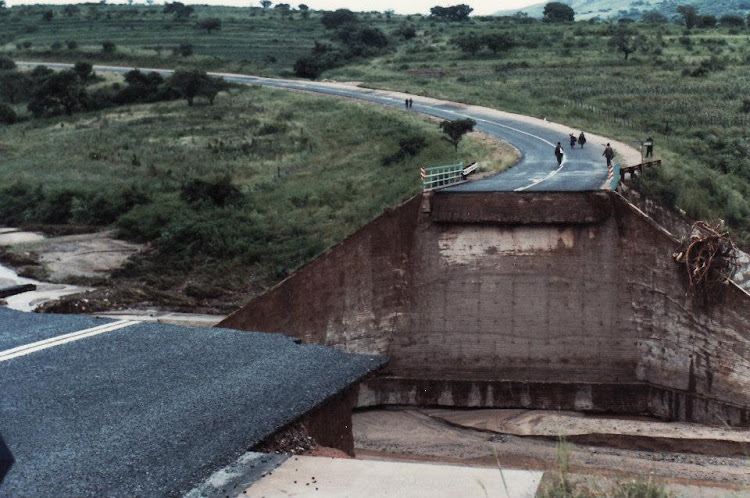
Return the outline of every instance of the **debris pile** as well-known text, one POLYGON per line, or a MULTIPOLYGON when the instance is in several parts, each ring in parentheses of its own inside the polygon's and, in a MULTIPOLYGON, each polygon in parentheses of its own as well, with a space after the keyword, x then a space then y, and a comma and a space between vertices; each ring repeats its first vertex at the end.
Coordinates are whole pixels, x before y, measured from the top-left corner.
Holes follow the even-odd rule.
POLYGON ((722 300, 724 290, 738 268, 738 252, 728 233, 724 228, 724 224, 721 221, 713 225, 700 221, 693 224, 689 241, 685 242, 682 250, 673 256, 678 263, 685 265, 689 286, 688 292, 693 298, 694 302, 705 307, 722 300))

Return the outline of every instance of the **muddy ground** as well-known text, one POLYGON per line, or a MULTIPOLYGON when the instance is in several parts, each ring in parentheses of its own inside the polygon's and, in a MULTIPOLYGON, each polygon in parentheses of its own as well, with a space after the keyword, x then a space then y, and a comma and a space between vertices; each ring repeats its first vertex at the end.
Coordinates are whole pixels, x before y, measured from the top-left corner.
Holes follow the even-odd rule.
MULTIPOLYGON (((451 412, 456 419, 467 418, 465 410, 425 410, 414 408, 363 410, 354 414, 353 425, 357 457, 447 462, 468 465, 544 470, 553 470, 561 451, 559 438, 521 436, 445 422, 445 418, 451 412)), ((652 451, 647 449, 626 449, 569 442, 571 471, 576 474, 601 476, 614 478, 637 475, 647 478, 651 476, 670 485, 686 485, 703 487, 678 494, 688 496, 750 496, 750 458, 743 456, 730 457, 681 452, 652 451)), ((556 412, 526 412, 526 423, 534 416, 542 427, 555 424, 556 412)), ((485 411, 471 410, 474 420, 493 420, 492 412, 503 412, 499 410, 488 411, 489 416, 477 415, 485 411)), ((624 427, 634 421, 610 416, 608 423, 616 426, 619 421, 624 427)), ((683 427, 688 436, 691 432, 691 427, 683 427)), ((694 431, 705 430, 700 426, 693 426, 694 431)), ((559 435, 565 435, 565 429, 561 426, 559 435)), ((590 427, 596 430, 597 422, 590 427)))
POLYGON ((36 311, 63 313, 90 313, 127 310, 149 310, 224 315, 239 308, 248 298, 247 289, 222 289, 210 274, 202 275, 198 272, 192 272, 193 277, 186 279, 184 274, 171 274, 148 257, 151 250, 148 245, 135 244, 116 239, 112 232, 80 233, 58 233, 54 227, 43 227, 38 231, 23 231, 10 228, 0 228, 0 264, 15 270, 19 276, 59 286, 65 285, 82 287, 82 292, 63 296, 51 295, 47 300, 43 295, 38 299, 28 296, 36 311), (148 267, 152 271, 142 272, 143 267, 148 267), (147 273, 147 278, 137 277, 147 273), (139 271, 128 271, 134 267, 139 271))

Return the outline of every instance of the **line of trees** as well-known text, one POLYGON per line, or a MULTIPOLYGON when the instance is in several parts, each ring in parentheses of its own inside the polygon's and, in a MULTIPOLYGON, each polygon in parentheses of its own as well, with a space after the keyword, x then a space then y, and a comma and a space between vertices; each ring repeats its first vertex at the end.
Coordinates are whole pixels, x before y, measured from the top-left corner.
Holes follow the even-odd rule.
POLYGON ((480 51, 485 48, 489 50, 494 54, 507 51, 513 48, 515 44, 513 37, 505 33, 491 33, 484 35, 477 35, 471 34, 460 36, 454 40, 454 44, 461 50, 472 55, 476 55, 480 51))
POLYGON ((0 100, 0 122, 11 124, 20 120, 13 106, 26 102, 28 111, 36 118, 73 114, 77 112, 97 110, 118 105, 163 101, 184 98, 191 107, 197 97, 205 98, 211 105, 219 92, 228 87, 223 79, 211 77, 204 72, 195 70, 174 72, 169 78, 156 72, 144 73, 136 69, 124 74, 125 85, 116 83, 90 91, 88 87, 92 84, 100 81, 89 62, 77 62, 72 69, 54 71, 44 66, 38 66, 29 72, 18 72, 12 60, 0 56, 0 100))

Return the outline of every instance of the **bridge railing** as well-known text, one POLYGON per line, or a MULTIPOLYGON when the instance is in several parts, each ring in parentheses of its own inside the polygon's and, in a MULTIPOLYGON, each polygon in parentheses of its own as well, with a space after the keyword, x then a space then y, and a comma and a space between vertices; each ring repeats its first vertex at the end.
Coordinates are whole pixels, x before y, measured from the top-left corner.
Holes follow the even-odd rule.
POLYGON ((451 165, 421 168, 421 177, 424 191, 425 191, 459 182, 464 179, 464 166, 461 161, 460 163, 451 165))

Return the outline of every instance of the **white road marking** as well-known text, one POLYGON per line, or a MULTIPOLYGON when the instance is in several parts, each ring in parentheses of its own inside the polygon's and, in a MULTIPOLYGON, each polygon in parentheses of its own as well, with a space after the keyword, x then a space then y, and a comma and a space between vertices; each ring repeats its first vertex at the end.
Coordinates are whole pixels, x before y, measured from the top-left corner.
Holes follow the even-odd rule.
MULTIPOLYGON (((370 95, 374 94, 381 99, 393 101, 397 105, 402 102, 400 98, 393 97, 389 95, 378 94, 377 92, 389 92, 385 90, 364 89, 356 87, 348 89, 336 87, 329 87, 315 83, 299 82, 273 78, 265 78, 249 75, 230 73, 221 73, 209 72, 208 75, 237 79, 244 79, 246 84, 264 84, 264 82, 273 83, 278 87, 313 91, 317 89, 321 93, 328 93, 320 89, 337 90, 354 94, 354 99, 358 95, 370 95)), ((502 123, 424 104, 418 103, 419 107, 443 113, 452 114, 459 117, 468 118, 496 126, 505 128, 536 139, 554 148, 553 143, 539 136, 502 123)), ((565 157, 559 168, 551 172, 541 180, 535 181, 526 186, 517 188, 513 191, 523 191, 551 178, 561 171, 566 161, 565 157)), ((95 65, 94 70, 115 71, 121 71, 135 68, 95 65)), ((173 70, 141 68, 142 71, 151 71, 166 74, 172 74, 173 70)), ((60 63, 47 63, 47 65, 58 67, 72 67, 74 64, 60 63)), ((30 66, 44 64, 40 63, 17 62, 18 65, 30 66)))
POLYGON ((141 323, 141 321, 125 320, 118 321, 83 330, 62 335, 32 343, 20 346, 0 352, 0 362, 27 355, 39 351, 104 333, 110 332, 141 323))

